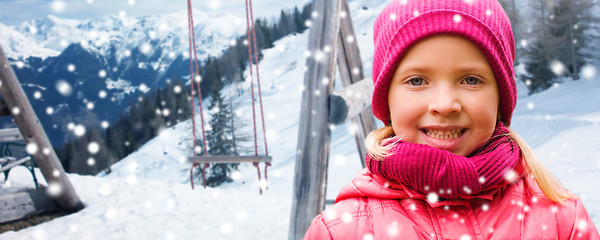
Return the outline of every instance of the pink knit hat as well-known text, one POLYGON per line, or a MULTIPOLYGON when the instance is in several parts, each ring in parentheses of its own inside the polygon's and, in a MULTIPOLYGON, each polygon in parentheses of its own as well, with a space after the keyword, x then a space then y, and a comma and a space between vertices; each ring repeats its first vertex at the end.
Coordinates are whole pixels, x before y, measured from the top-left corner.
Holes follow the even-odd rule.
POLYGON ((498 84, 500 99, 500 110, 504 124, 509 126, 517 98, 513 64, 515 53, 514 39, 509 19, 497 0, 393 0, 381 13, 375 21, 374 30, 374 37, 375 51, 373 59, 373 71, 372 75, 375 86, 372 102, 372 110, 375 116, 386 124, 390 122, 390 116, 388 102, 388 92, 391 78, 403 57, 411 46, 420 40, 436 34, 453 34, 464 37, 472 42, 482 51, 494 72, 498 84))

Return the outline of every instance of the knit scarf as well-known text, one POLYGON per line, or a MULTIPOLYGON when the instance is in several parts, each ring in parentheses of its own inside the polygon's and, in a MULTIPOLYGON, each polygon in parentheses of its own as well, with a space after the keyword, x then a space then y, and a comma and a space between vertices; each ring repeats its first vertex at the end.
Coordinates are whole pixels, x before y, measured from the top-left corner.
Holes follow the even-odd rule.
POLYGON ((376 160, 368 156, 366 160, 369 169, 373 174, 396 181, 414 190, 423 194, 435 193, 441 198, 447 199, 466 198, 470 195, 474 195, 497 186, 505 181, 505 174, 516 166, 520 158, 519 146, 510 138, 508 129, 499 121, 493 133, 488 142, 468 156, 455 155, 449 151, 436 148, 427 145, 397 141, 391 150, 392 154, 382 160, 376 160))

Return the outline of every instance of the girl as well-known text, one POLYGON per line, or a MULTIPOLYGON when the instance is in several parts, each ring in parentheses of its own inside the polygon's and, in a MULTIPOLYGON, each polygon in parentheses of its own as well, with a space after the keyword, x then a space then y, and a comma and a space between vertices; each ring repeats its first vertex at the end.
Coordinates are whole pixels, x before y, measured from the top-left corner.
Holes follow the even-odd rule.
POLYGON ((350 184, 342 189, 334 205, 316 217, 305 235, 306 239, 600 239, 599 234, 580 200, 569 192, 544 168, 524 141, 508 128, 516 102, 516 90, 513 65, 515 55, 514 42, 510 21, 497 0, 394 0, 379 14, 374 27, 375 51, 373 65, 373 78, 375 86, 372 103, 373 114, 387 125, 371 133, 367 138, 367 165, 350 184))

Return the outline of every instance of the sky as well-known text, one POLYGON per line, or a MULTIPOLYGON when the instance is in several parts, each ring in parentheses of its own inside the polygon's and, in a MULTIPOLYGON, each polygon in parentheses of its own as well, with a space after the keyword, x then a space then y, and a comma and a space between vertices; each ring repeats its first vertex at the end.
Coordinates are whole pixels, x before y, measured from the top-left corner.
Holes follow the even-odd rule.
MULTIPOLYGON (((0 23, 11 26, 18 25, 25 21, 42 18, 48 15, 54 15, 62 18, 81 19, 99 18, 106 15, 114 15, 141 16, 177 12, 187 9, 187 0, 170 1, 166 0, 0 0, 0 23)), ((245 0, 192 0, 193 7, 207 12, 227 12, 245 18, 245 0)), ((252 3, 255 16, 271 16, 277 13, 282 9, 290 9, 296 6, 302 6, 310 0, 254 0, 252 3)))

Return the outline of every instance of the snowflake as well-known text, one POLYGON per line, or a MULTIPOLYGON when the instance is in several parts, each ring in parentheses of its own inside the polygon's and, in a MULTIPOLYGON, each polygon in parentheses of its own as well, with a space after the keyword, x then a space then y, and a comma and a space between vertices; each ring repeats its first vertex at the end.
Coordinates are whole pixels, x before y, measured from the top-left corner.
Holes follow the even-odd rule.
POLYGON ((69 227, 69 231, 72 233, 75 233, 79 231, 79 227, 77 225, 73 224, 72 223, 69 227))
POLYGON ((59 171, 55 169, 54 171, 53 169, 52 175, 55 177, 59 177, 60 176, 60 172, 59 171))
POLYGON ((59 184, 55 182, 52 182, 48 184, 47 191, 48 194, 55 197, 61 194, 62 192, 62 188, 59 184))
POLYGON ((165 238, 168 240, 171 240, 176 239, 174 234, 170 232, 166 232, 165 238))
POLYGON ((27 153, 30 153, 28 154, 33 155, 37 153, 38 149, 39 149, 37 144, 35 143, 29 143, 28 145, 27 143, 26 149, 27 153))
POLYGON ((400 233, 397 222, 395 221, 387 228, 387 232, 389 236, 393 237, 397 236, 400 233))
POLYGON ((243 176, 243 174, 239 171, 234 171, 233 173, 232 171, 231 178, 234 180, 240 180, 243 176))
POLYGON ((431 203, 435 203, 439 201, 439 198, 437 194, 433 192, 427 195, 427 200, 431 203))
POLYGON ((535 108, 535 104, 533 102, 529 102, 528 104, 527 102, 527 107, 529 110, 533 110, 535 108))
POLYGON ((480 176, 478 181, 479 181, 480 184, 484 184, 486 181, 485 177, 484 176, 480 176))
POLYGON ((41 100, 42 95, 43 94, 39 91, 35 91, 34 94, 34 98, 39 100, 40 98, 41 100))
POLYGON ((90 102, 89 101, 86 105, 86 108, 90 110, 93 110, 95 107, 94 103, 90 102))
POLYGON ((140 49, 141 53, 142 53, 147 56, 150 56, 153 52, 154 50, 152 45, 148 43, 144 43, 144 45, 143 43, 140 49))
POLYGON ((156 39, 158 35, 156 31, 149 31, 148 34, 151 40, 152 39, 156 39))
POLYGON ((75 135, 79 137, 83 136, 85 133, 86 132, 85 127, 79 124, 75 126, 73 132, 74 130, 75 135))
POLYGON ((374 238, 372 234, 368 233, 363 236, 363 240, 373 240, 374 238))
POLYGON ((262 178, 259 182, 259 185, 260 189, 266 189, 268 188, 268 184, 267 180, 263 178, 263 180, 262 178))
POLYGON ((13 115, 19 115, 20 113, 20 109, 19 107, 15 107, 11 109, 13 110, 11 111, 13 115))
POLYGON ((173 88, 174 93, 178 94, 182 92, 182 90, 181 86, 177 85, 173 88))
POLYGON ((462 16, 459 14, 455 14, 453 17, 453 21, 456 23, 458 23, 462 21, 462 16))
POLYGON ((312 25, 312 21, 310 20, 306 20, 305 23, 306 28, 307 27, 311 27, 312 25))
POLYGON ((88 157, 87 164, 90 166, 94 166, 96 162, 95 159, 90 157, 89 159, 88 157))
POLYGON ((61 13, 65 11, 66 7, 66 5, 65 1, 60 0, 56 0, 52 2, 51 5, 52 10, 56 13, 61 13))
POLYGON ((148 92, 150 90, 148 86, 146 84, 142 83, 141 85, 140 83, 139 90, 142 91, 144 93, 148 92))
POLYGON ((98 143, 94 142, 90 142, 88 145, 88 150, 91 154, 95 154, 98 153, 100 147, 98 143))
POLYGON ((346 223, 350 223, 352 220, 352 214, 347 212, 346 212, 342 214, 342 222, 346 223))
POLYGON ((460 238, 460 240, 471 240, 471 237, 469 235, 465 234, 464 236, 463 234, 460 238))
POLYGON ((555 75, 559 76, 563 75, 566 70, 566 68, 564 64, 557 60, 552 60, 550 64, 550 68, 555 75))
POLYGON ((108 121, 102 121, 101 123, 101 127, 105 129, 106 129, 110 126, 109 125, 108 121))
POLYGON ((103 196, 106 196, 110 195, 112 191, 109 185, 107 184, 102 184, 98 190, 98 193, 103 196))
POLYGON ((111 220, 116 218, 118 214, 117 210, 113 208, 108 208, 105 213, 105 215, 104 215, 106 219, 111 220))
POLYGON ((136 1, 134 0, 128 0, 128 4, 132 6, 136 4, 136 1))
POLYGON ((25 66, 24 62, 20 61, 18 61, 14 64, 16 64, 17 68, 21 69, 25 66))
POLYGON ((106 70, 101 70, 98 72, 98 76, 101 78, 105 78, 107 75, 107 74, 106 70))
POLYGON ((489 205, 487 204, 483 204, 482 207, 483 212, 484 211, 488 211, 489 209, 489 205))
POLYGON ((581 74, 583 78, 588 79, 592 79, 596 74, 596 68, 593 66, 588 64, 588 65, 583 66, 581 70, 581 74))
POLYGON ((345 166, 347 164, 347 160, 345 156, 341 155, 336 155, 334 158, 334 162, 336 166, 345 166))
POLYGON ((98 94, 98 96, 102 99, 106 98, 107 96, 107 92, 104 90, 100 90, 98 94))
POLYGON ((70 84, 64 80, 61 79, 56 82, 55 86, 58 92, 62 95, 66 97, 70 96, 72 93, 72 88, 70 84))

